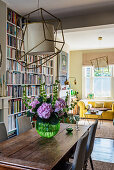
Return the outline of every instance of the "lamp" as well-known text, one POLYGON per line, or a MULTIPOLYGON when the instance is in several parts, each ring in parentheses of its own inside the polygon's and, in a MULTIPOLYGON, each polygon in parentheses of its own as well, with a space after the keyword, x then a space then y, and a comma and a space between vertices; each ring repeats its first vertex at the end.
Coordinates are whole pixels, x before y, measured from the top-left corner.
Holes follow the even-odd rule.
POLYGON ((108 65, 108 56, 104 56, 102 57, 97 58, 90 60, 90 61, 92 65, 93 67, 94 65, 94 67, 99 69, 101 67, 107 67, 108 65))
POLYGON ((64 75, 62 76, 58 76, 55 78, 61 77, 65 77, 66 79, 64 83, 65 85, 69 85, 69 83, 67 79, 67 74, 66 76, 64 75))
POLYGON ((77 82, 75 77, 70 77, 68 78, 73 78, 74 79, 74 83, 76 86, 77 82))
POLYGON ((22 19, 24 18, 24 22, 22 24, 22 29, 21 27, 19 31, 18 22, 19 18, 17 19, 16 30, 16 59, 22 66, 27 68, 28 69, 33 69, 32 65, 35 63, 36 63, 35 67, 37 68, 44 64, 55 56, 59 54, 62 50, 65 43, 64 38, 61 20, 42 8, 39 8, 23 16, 22 19), (38 22, 34 22, 36 23, 30 21, 30 16, 36 12, 38 12, 38 22), (57 32, 58 28, 61 32, 62 41, 59 41, 57 38, 57 32), (22 39, 20 45, 18 42, 18 38, 21 31, 22 31, 22 39), (23 51, 23 46, 25 47, 25 51, 24 54, 21 53, 22 49, 23 51), (45 19, 45 15, 48 15, 50 20, 45 19), (23 62, 18 61, 24 59, 26 58, 25 63, 23 62), (52 19, 52 20, 50 19, 51 17, 52 19), (29 57, 26 56, 29 55, 29 57), (58 47, 59 45, 59 49, 58 47))
MULTIPOLYGON (((64 83, 65 85, 69 85, 69 82, 67 78, 67 74, 66 76, 62 75, 64 76, 56 76, 59 77, 66 77, 66 79, 64 83)), ((76 86, 77 81, 76 83, 76 78, 74 77, 68 77, 70 78, 74 78, 74 83, 76 86)))

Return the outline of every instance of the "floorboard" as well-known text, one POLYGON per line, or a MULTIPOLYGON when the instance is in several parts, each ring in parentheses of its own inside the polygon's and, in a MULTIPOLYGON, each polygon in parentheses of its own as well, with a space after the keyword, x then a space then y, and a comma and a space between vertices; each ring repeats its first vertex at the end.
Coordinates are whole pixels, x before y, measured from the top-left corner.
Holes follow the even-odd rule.
POLYGON ((95 160, 101 161, 105 162, 114 163, 114 140, 112 139, 96 138, 95 139, 94 146, 92 154, 92 159, 95 160))

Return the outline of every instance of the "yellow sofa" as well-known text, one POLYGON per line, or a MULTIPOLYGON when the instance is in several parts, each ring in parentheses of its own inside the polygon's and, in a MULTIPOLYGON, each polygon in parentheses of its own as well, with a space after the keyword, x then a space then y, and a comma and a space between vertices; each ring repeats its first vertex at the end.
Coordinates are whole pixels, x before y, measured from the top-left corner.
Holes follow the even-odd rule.
MULTIPOLYGON (((114 118, 114 103, 112 102, 101 102, 104 104, 104 108, 109 108, 109 110, 105 111, 103 111, 102 115, 102 119, 113 120, 114 118)), ((80 116, 81 118, 85 118, 85 114, 87 111, 85 104, 83 101, 79 101, 78 104, 78 105, 80 108, 80 116)), ((91 101, 90 101, 87 103, 92 105, 92 108, 95 108, 95 102, 91 101)), ((99 116, 95 115, 88 115, 88 118, 96 118, 99 116)))

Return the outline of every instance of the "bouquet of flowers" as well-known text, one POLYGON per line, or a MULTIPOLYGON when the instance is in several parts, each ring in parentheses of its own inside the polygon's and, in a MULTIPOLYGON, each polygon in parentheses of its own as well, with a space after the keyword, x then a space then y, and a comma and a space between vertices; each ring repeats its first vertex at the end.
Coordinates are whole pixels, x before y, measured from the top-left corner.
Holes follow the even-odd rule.
POLYGON ((23 102, 28 109, 27 114, 27 116, 31 116, 32 120, 44 123, 56 124, 62 119, 67 117, 67 113, 68 111, 73 109, 74 108, 76 103, 72 104, 69 107, 67 103, 68 99, 68 92, 65 100, 61 99, 63 98, 58 98, 58 85, 59 83, 56 79, 55 84, 53 84, 53 95, 47 96, 45 90, 45 84, 42 84, 40 87, 40 96, 30 103, 30 99, 28 99, 25 92, 24 92, 23 98, 23 102))

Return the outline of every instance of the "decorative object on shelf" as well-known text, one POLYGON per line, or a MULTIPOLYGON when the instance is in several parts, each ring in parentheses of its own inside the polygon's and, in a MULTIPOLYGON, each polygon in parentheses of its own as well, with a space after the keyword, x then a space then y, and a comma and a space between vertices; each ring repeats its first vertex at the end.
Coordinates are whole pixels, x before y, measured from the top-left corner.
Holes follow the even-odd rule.
POLYGON ((0 68, 2 64, 2 52, 1 43, 0 45, 0 68))
POLYGON ((87 95, 87 99, 94 99, 94 93, 90 93, 87 95))
POLYGON ((74 118, 76 122, 76 130, 79 131, 79 127, 78 123, 80 119, 80 116, 79 115, 75 115, 74 118))
POLYGON ((101 67, 108 67, 108 56, 102 56, 104 57, 100 57, 90 60, 91 63, 94 68, 98 68, 99 69, 101 67))
POLYGON ((30 103, 30 101, 24 93, 23 100, 23 102, 25 105, 29 110, 27 113, 28 116, 31 116, 32 120, 36 121, 36 129, 39 135, 43 137, 50 138, 56 135, 60 128, 60 120, 67 117, 67 112, 75 106, 75 104, 70 106, 67 105, 68 95, 65 100, 58 98, 58 86, 59 82, 56 80, 54 85, 53 86, 53 96, 51 95, 48 97, 45 92, 45 87, 44 89, 45 84, 42 84, 40 88, 40 97, 37 98, 37 99, 30 103))
POLYGON ((76 86, 76 78, 74 77, 69 77, 67 80, 67 75, 62 75, 64 76, 57 76, 57 78, 61 77, 65 77, 66 79, 64 82, 65 85, 69 85, 69 83, 68 79, 70 78, 74 78, 74 83, 76 86))
MULTIPOLYGON (((67 79, 67 75, 62 75, 64 76, 57 76, 56 78, 63 77, 67 80, 64 81, 64 85, 69 85, 69 83, 67 79)), ((59 81, 59 80, 58 79, 58 81, 59 81)))
MULTIPOLYGON (((32 69, 32 64, 37 63, 36 67, 39 67, 44 64, 55 56, 59 54, 62 50, 65 43, 64 38, 63 30, 62 27, 62 23, 60 19, 56 17, 52 14, 44 9, 37 7, 39 8, 27 14, 22 17, 24 21, 22 24, 22 27, 19 32, 18 29, 18 25, 17 23, 16 26, 16 57, 17 61, 22 60, 22 58, 26 57, 26 61, 25 65, 22 66, 25 67, 28 69, 32 69), (40 58, 36 56, 36 58, 34 61, 30 59, 29 61, 27 57, 26 56, 29 55, 31 56, 36 55, 47 55, 40 59, 38 59, 40 58), (18 35, 19 35, 22 30, 22 40, 19 49, 18 48, 18 35), (32 22, 30 17, 35 15, 35 13, 38 15, 37 20, 37 22, 32 22), (60 41, 57 37, 57 32, 58 30, 61 31, 61 37, 62 41, 60 41), (25 47, 25 53, 23 54, 18 55, 20 49, 20 52, 23 46, 25 47), (59 49, 57 45, 57 44, 59 44, 59 49)), ((17 18, 17 22, 18 24, 18 19, 17 18)), ((24 63, 20 63, 21 65, 24 63)))

